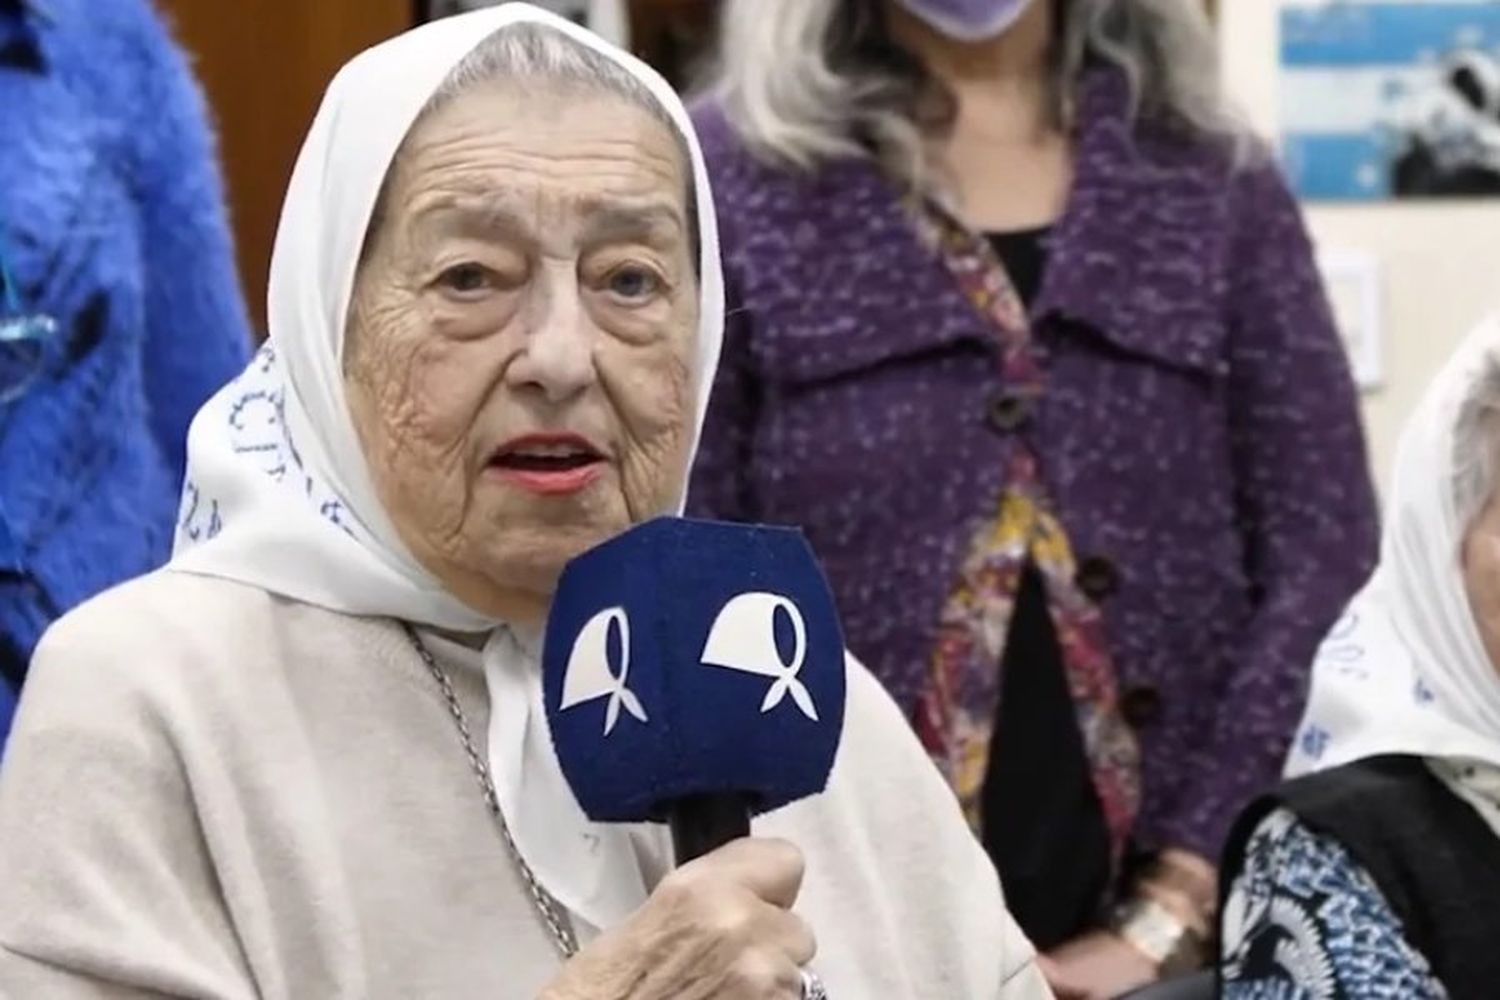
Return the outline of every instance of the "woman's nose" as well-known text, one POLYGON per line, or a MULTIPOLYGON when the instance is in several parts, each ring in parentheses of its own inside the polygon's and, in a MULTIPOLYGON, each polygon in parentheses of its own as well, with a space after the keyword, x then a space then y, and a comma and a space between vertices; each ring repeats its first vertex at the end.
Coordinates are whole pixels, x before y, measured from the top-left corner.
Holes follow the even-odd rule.
POLYGON ((563 402, 588 388, 596 379, 593 355, 595 331, 581 298, 581 289, 572 266, 545 269, 529 310, 525 347, 509 369, 513 383, 530 386, 539 391, 551 402, 563 402))

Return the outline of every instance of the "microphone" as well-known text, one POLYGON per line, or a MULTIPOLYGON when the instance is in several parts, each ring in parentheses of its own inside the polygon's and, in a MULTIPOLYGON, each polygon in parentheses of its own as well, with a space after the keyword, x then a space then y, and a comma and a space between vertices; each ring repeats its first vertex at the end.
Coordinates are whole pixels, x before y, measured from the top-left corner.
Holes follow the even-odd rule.
POLYGON ((669 823, 679 866, 749 833, 750 817, 824 791, 840 741, 846 697, 844 642, 831 591, 804 537, 796 530, 665 517, 644 523, 572 559, 562 574, 547 621, 542 664, 547 718, 562 771, 586 815, 596 822, 662 822, 669 823))

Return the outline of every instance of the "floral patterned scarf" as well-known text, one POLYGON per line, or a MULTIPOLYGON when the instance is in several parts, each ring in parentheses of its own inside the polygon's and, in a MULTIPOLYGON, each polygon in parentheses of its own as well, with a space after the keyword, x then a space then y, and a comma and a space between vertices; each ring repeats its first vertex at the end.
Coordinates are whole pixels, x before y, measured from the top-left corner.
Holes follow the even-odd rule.
MULTIPOLYGON (((915 723, 920 738, 954 788, 972 826, 979 829, 982 795, 1000 694, 1000 666, 1024 570, 1032 564, 1042 578, 1093 781, 1110 836, 1113 861, 1118 867, 1140 803, 1139 752, 1134 734, 1120 713, 1117 683, 1100 611, 1078 587, 1076 559, 1062 525, 1051 512, 1038 457, 1024 440, 1012 452, 1005 485, 992 517, 976 532, 941 615, 926 688, 918 701, 915 723)), ((1034 347, 1025 308, 991 245, 934 208, 915 212, 921 234, 945 263, 968 301, 993 324, 998 341, 1002 383, 1022 400, 1035 401, 1044 393, 1045 373, 1034 347)))

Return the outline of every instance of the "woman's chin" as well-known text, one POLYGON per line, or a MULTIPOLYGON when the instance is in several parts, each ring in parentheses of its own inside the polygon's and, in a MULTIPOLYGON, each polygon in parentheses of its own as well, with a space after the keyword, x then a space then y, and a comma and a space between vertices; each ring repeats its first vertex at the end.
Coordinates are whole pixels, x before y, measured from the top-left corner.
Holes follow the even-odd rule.
POLYGON ((519 523, 514 519, 483 543, 484 575, 493 580, 534 593, 550 595, 567 563, 579 555, 617 535, 629 525, 623 518, 578 518, 565 522, 541 518, 531 523, 519 523))
MULTIPOLYGON (((495 604, 511 604, 517 596, 549 601, 563 570, 572 559, 620 534, 641 519, 610 476, 603 476, 581 491, 566 494, 524 489, 503 478, 487 478, 472 498, 461 551, 450 550, 449 572, 439 574, 442 578, 467 577, 475 585, 462 589, 489 591, 466 598, 466 604, 481 600, 485 611, 493 614, 495 604)), ((654 510, 665 505, 654 503, 640 506, 654 510)))

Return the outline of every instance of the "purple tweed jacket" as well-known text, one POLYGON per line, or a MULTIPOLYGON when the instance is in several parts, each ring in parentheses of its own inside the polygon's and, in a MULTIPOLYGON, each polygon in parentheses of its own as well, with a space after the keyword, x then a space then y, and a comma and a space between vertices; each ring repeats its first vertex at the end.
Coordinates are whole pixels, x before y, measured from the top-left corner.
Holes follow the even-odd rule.
POLYGON ((1297 206, 1270 160, 1232 169, 1223 150, 1130 121, 1122 78, 1099 70, 1080 94, 1074 190, 1050 243, 1050 263, 1032 312, 1050 383, 1039 402, 1010 396, 999 378, 994 335, 938 262, 918 244, 894 190, 871 163, 850 159, 808 175, 778 170, 751 158, 712 103, 696 109, 723 226, 732 318, 689 501, 695 515, 800 525, 823 561, 838 598, 850 646, 909 713, 925 680, 936 622, 972 533, 995 512, 1008 450, 1029 438, 1080 562, 1080 585, 1103 608, 1127 713, 1143 744, 1144 801, 1135 839, 1143 850, 1180 845, 1214 859, 1235 813, 1252 794, 1274 783, 1304 701, 1310 660, 1323 634, 1374 564, 1377 516, 1352 384, 1297 206))

